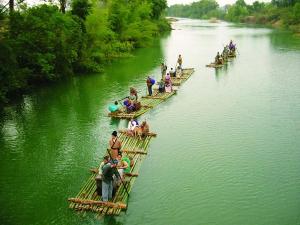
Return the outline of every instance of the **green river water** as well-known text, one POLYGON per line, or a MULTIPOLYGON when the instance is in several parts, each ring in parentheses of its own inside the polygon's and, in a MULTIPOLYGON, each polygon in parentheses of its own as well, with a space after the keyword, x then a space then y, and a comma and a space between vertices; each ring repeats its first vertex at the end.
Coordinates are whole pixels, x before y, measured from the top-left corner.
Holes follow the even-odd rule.
POLYGON ((215 24, 206 21, 183 19, 173 24, 174 29, 170 34, 160 39, 153 47, 136 51, 134 57, 120 60, 105 68, 105 73, 76 77, 67 82, 62 82, 27 95, 23 102, 7 108, 0 120, 0 206, 0 224, 40 225, 57 224, 142 224, 165 225, 169 224, 222 225, 300 225, 300 40, 288 33, 264 28, 239 26, 223 22, 215 24), (150 74, 158 78, 160 73, 159 63, 164 60, 169 66, 174 65, 180 52, 183 56, 183 67, 195 67, 195 72, 180 88, 177 94, 141 117, 149 120, 150 128, 159 135, 150 144, 149 153, 143 164, 130 196, 128 212, 118 217, 96 218, 94 213, 79 214, 68 208, 67 197, 75 197, 82 185, 90 175, 89 169, 97 165, 104 153, 112 130, 126 126, 126 121, 111 120, 107 115, 107 106, 113 101, 127 95, 130 86, 137 87, 140 95, 145 94, 145 77, 150 74), (238 44, 238 57, 222 69, 216 71, 205 67, 231 38, 238 44))

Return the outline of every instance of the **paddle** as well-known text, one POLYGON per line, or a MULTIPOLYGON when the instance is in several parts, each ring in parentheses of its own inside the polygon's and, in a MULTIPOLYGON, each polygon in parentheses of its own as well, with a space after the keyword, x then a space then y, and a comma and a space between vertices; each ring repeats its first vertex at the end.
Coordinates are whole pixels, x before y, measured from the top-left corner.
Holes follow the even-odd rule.
POLYGON ((129 98, 129 96, 127 96, 119 100, 116 101, 120 102, 127 98, 129 98))

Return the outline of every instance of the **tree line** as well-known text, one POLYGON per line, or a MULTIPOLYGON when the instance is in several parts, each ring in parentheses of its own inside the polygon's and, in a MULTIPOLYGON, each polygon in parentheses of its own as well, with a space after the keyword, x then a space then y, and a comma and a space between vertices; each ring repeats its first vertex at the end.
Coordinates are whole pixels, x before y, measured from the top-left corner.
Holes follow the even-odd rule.
POLYGON ((233 22, 241 22, 272 25, 274 26, 288 28, 296 32, 300 33, 300 0, 272 0, 271 2, 267 3, 256 1, 251 5, 246 4, 244 0, 237 0, 234 4, 221 7, 218 4, 215 0, 201 0, 188 5, 176 4, 178 5, 173 5, 167 9, 167 15, 170 16, 183 17, 204 19, 208 19, 213 17, 233 22))
POLYGON ((7 5, 0 5, 0 106, 27 90, 40 84, 57 80, 77 73, 98 72, 108 63, 117 58, 127 56, 133 49, 149 45, 154 38, 164 32, 170 30, 170 26, 163 15, 167 6, 166 0, 73 0, 69 3, 65 0, 59 0, 59 4, 49 3, 28 7, 25 2, 19 3, 16 9, 14 0, 10 0, 7 5))

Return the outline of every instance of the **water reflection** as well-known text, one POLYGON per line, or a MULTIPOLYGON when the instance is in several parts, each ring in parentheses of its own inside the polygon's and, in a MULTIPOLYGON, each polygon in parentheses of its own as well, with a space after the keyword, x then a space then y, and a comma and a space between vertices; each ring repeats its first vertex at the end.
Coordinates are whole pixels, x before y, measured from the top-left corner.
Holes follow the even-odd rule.
POLYGON ((269 34, 270 42, 273 46, 279 48, 287 50, 299 50, 300 48, 300 37, 290 32, 286 31, 281 31, 275 30, 269 34))
POLYGON ((112 216, 104 216, 103 221, 105 225, 122 225, 124 224, 120 221, 117 221, 116 217, 112 216))
MULTIPOLYGON (((0 177, 1 191, 0 197, 2 205, 9 201, 6 210, 0 213, 0 217, 15 218, 15 224, 44 224, 43 221, 57 216, 57 208, 66 207, 66 196, 75 196, 82 184, 89 175, 88 169, 97 165, 107 146, 107 142, 113 130, 127 125, 127 123, 116 119, 107 118, 107 107, 110 103, 127 95, 130 86, 134 86, 141 90, 145 89, 144 77, 150 73, 156 74, 163 57, 160 41, 156 41, 152 47, 136 51, 132 57, 115 62, 106 68, 103 74, 92 74, 88 76, 77 76, 48 87, 44 87, 25 96, 21 103, 17 103, 13 106, 6 107, 5 112, 0 119, 0 156, 1 162, 0 167, 1 173, 9 175, 0 177), (17 212, 18 216, 16 219, 13 212, 17 212), (18 203, 22 198, 22 204, 18 203), (41 214, 35 214, 37 210, 41 214)), ((111 217, 106 217, 105 224, 122 224, 111 217)), ((69 217, 62 213, 60 219, 69 217)))
POLYGON ((220 68, 216 68, 215 71, 215 75, 216 81, 219 81, 220 79, 221 78, 226 75, 227 75, 228 65, 228 63, 227 63, 223 65, 224 66, 220 68))

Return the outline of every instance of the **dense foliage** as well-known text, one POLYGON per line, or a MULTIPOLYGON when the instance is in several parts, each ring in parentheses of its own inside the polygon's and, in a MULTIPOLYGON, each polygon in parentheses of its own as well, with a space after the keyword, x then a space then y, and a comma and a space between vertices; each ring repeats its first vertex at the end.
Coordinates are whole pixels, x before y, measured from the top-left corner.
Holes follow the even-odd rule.
POLYGON ((246 4, 244 0, 237 0, 235 4, 231 5, 227 5, 223 7, 219 7, 215 0, 200 0, 202 1, 195 2, 189 5, 174 5, 168 8, 167 13, 170 16, 184 17, 197 18, 207 19, 208 18, 214 17, 234 22, 242 22, 264 24, 275 25, 273 26, 290 28, 296 32, 300 32, 300 0, 273 0, 269 3, 267 3, 256 1, 251 5, 246 4))
POLYGON ((172 6, 167 9, 167 14, 170 16, 183 17, 196 18, 201 19, 205 19, 213 17, 217 17, 219 18, 225 13, 224 10, 220 9, 218 3, 214 0, 200 0, 202 1, 194 2, 188 5, 184 5, 178 4, 172 6))
POLYGON ((24 4, 20 10, 9 13, 1 13, 0 22, 0 47, 1 51, 0 58, 0 105, 7 101, 13 94, 20 93, 24 90, 41 82, 46 82, 56 80, 71 75, 75 72, 100 71, 102 66, 114 59, 128 55, 132 49, 149 45, 155 36, 171 28, 162 15, 166 7, 166 0, 93 0, 72 0, 70 10, 65 10, 64 1, 60 1, 60 8, 55 5, 44 4, 28 8, 24 4))

